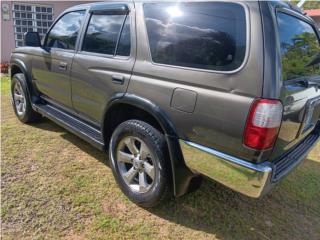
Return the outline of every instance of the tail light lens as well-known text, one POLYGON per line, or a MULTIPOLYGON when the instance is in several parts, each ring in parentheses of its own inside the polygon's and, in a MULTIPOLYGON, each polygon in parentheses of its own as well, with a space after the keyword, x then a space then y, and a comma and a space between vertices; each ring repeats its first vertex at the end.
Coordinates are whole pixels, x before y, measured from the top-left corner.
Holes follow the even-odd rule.
POLYGON ((271 148, 274 144, 281 124, 283 107, 280 101, 276 100, 262 99, 257 99, 253 104, 250 110, 250 113, 246 125, 244 136, 244 144, 249 147, 258 150, 263 150, 271 148))

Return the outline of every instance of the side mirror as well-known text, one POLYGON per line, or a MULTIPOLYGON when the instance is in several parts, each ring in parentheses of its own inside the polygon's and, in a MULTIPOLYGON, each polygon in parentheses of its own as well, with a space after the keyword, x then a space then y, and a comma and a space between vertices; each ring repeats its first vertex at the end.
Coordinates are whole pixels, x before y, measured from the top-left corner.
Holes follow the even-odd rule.
POLYGON ((28 32, 24 34, 24 44, 25 46, 36 47, 41 47, 41 41, 40 36, 38 32, 28 32))

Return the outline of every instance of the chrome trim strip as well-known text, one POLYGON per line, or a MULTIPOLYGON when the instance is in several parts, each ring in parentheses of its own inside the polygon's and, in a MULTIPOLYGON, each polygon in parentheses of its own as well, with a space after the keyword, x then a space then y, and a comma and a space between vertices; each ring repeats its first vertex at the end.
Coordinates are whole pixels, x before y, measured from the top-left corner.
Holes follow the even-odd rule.
POLYGON ((216 156, 228 161, 247 168, 260 172, 270 172, 272 171, 272 167, 271 169, 270 164, 264 163, 258 164, 254 164, 249 162, 235 157, 218 151, 201 145, 192 142, 186 141, 184 141, 186 144, 199 149, 205 152, 216 156))
POLYGON ((185 163, 190 170, 197 174, 200 174, 208 177, 236 191, 248 196, 256 198, 261 196, 269 190, 270 181, 273 169, 271 163, 254 164, 230 155, 218 151, 189 141, 179 140, 185 163))

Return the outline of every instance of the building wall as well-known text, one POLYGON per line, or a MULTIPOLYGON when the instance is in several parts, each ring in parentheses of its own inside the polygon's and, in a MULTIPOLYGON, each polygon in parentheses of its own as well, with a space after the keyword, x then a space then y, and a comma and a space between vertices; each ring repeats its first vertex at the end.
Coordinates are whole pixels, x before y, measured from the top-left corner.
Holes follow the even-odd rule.
MULTIPOLYGON (((24 2, 18 1, 1 1, 1 10, 2 8, 2 4, 6 3, 9 4, 10 10, 10 20, 8 21, 4 21, 1 13, 1 62, 6 62, 10 60, 10 55, 12 51, 15 47, 14 30, 12 14, 12 4, 16 2, 22 3, 24 2)), ((66 9, 72 6, 84 3, 86 3, 87 2, 79 1, 27 1, 24 3, 28 4, 32 4, 49 5, 53 6, 53 16, 55 20, 65 9, 66 9)))
POLYGON ((313 18, 313 19, 316 23, 319 28, 320 28, 320 16, 315 16, 311 18, 313 18))

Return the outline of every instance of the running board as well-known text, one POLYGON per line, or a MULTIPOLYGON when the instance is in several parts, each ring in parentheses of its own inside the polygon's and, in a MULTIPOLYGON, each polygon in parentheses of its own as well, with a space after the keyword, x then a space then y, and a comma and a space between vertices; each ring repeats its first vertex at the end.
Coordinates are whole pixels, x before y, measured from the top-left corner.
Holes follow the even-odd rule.
POLYGON ((94 146, 102 150, 106 149, 103 139, 102 132, 97 129, 78 119, 62 110, 57 108, 50 104, 33 104, 33 108, 42 115, 53 121, 76 135, 81 138, 87 141, 94 146))

